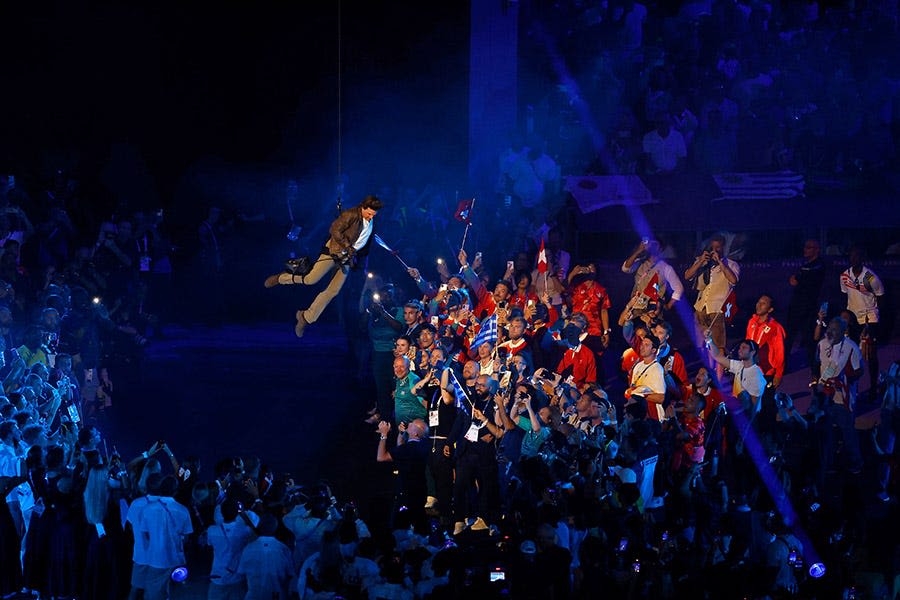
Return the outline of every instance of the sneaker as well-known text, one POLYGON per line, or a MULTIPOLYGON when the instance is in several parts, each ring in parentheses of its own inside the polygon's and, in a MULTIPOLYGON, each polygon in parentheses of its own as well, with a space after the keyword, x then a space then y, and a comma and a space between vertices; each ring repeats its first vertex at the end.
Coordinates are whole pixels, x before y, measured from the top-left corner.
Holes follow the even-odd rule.
POLYGON ((264 286, 266 288, 271 288, 277 286, 279 283, 279 278, 280 274, 276 274, 270 276, 265 279, 264 286))
POLYGON ((305 328, 309 324, 305 318, 303 312, 298 310, 295 315, 297 321, 295 327, 295 335, 299 338, 303 338, 305 328))

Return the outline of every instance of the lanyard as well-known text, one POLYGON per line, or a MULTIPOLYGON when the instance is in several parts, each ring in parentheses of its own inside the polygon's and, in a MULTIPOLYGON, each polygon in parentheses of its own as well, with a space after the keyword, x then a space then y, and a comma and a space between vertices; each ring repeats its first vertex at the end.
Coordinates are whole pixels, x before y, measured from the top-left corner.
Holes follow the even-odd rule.
POLYGON ((653 364, 657 362, 655 360, 648 364, 647 364, 643 370, 638 376, 632 383, 632 385, 636 385, 640 381, 647 371, 653 364))

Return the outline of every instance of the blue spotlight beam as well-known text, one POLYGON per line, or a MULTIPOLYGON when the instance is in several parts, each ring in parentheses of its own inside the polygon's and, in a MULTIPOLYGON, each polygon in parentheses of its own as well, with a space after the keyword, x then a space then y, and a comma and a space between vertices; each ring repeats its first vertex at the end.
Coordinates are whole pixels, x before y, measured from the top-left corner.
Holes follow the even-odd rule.
MULTIPOLYGON (((731 416, 739 430, 747 432, 743 443, 784 522, 803 545, 806 564, 810 564, 810 574, 815 577, 824 575, 825 568, 813 546, 810 538, 801 527, 795 511, 765 454, 762 444, 743 413, 735 413, 734 409, 739 406, 739 402, 728 390, 723 390, 731 416), (819 575, 813 575, 814 570, 819 575)), ((570 103, 576 110, 598 156, 609 172, 615 172, 614 164, 606 150, 605 137, 596 126, 578 85, 557 49, 555 42, 539 22, 533 22, 534 30, 546 49, 561 84, 568 94, 570 103)), ((676 302, 676 312, 687 330, 691 333, 692 342, 706 362, 710 362, 701 333, 695 323, 693 312, 686 302, 676 302)), ((655 239, 649 223, 639 206, 626 206, 634 230, 643 238, 655 239)))

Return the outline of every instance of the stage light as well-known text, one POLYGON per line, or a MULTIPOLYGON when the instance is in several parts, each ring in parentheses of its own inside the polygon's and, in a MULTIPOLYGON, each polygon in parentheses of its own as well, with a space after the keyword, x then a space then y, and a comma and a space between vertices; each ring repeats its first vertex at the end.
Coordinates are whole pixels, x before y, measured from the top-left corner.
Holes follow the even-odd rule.
POLYGON ((437 262, 438 266, 439 265, 443 264, 444 262, 442 258, 437 258, 436 262, 437 262))
POLYGON ((367 274, 367 278, 369 279, 373 279, 374 278, 374 274, 372 272, 368 272, 367 274))
POLYGON ((92 300, 93 304, 97 305, 100 304, 101 300, 101 298, 97 296, 94 296, 92 300))
POLYGON ((826 568, 823 562, 814 562, 809 568, 809 574, 812 578, 817 579, 823 577, 826 572, 826 568))

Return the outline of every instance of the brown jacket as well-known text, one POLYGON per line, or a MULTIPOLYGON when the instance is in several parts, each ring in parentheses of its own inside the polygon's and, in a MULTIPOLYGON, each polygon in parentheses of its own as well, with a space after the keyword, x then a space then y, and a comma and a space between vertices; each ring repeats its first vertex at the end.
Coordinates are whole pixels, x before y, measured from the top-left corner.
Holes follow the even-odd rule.
MULTIPOLYGON (((332 223, 329 230, 330 236, 325 245, 328 254, 339 254, 343 251, 351 248, 358 238, 363 228, 363 221, 360 207, 358 206, 343 211, 332 223)), ((365 256, 374 236, 374 230, 365 246, 357 252, 357 256, 365 256)))

